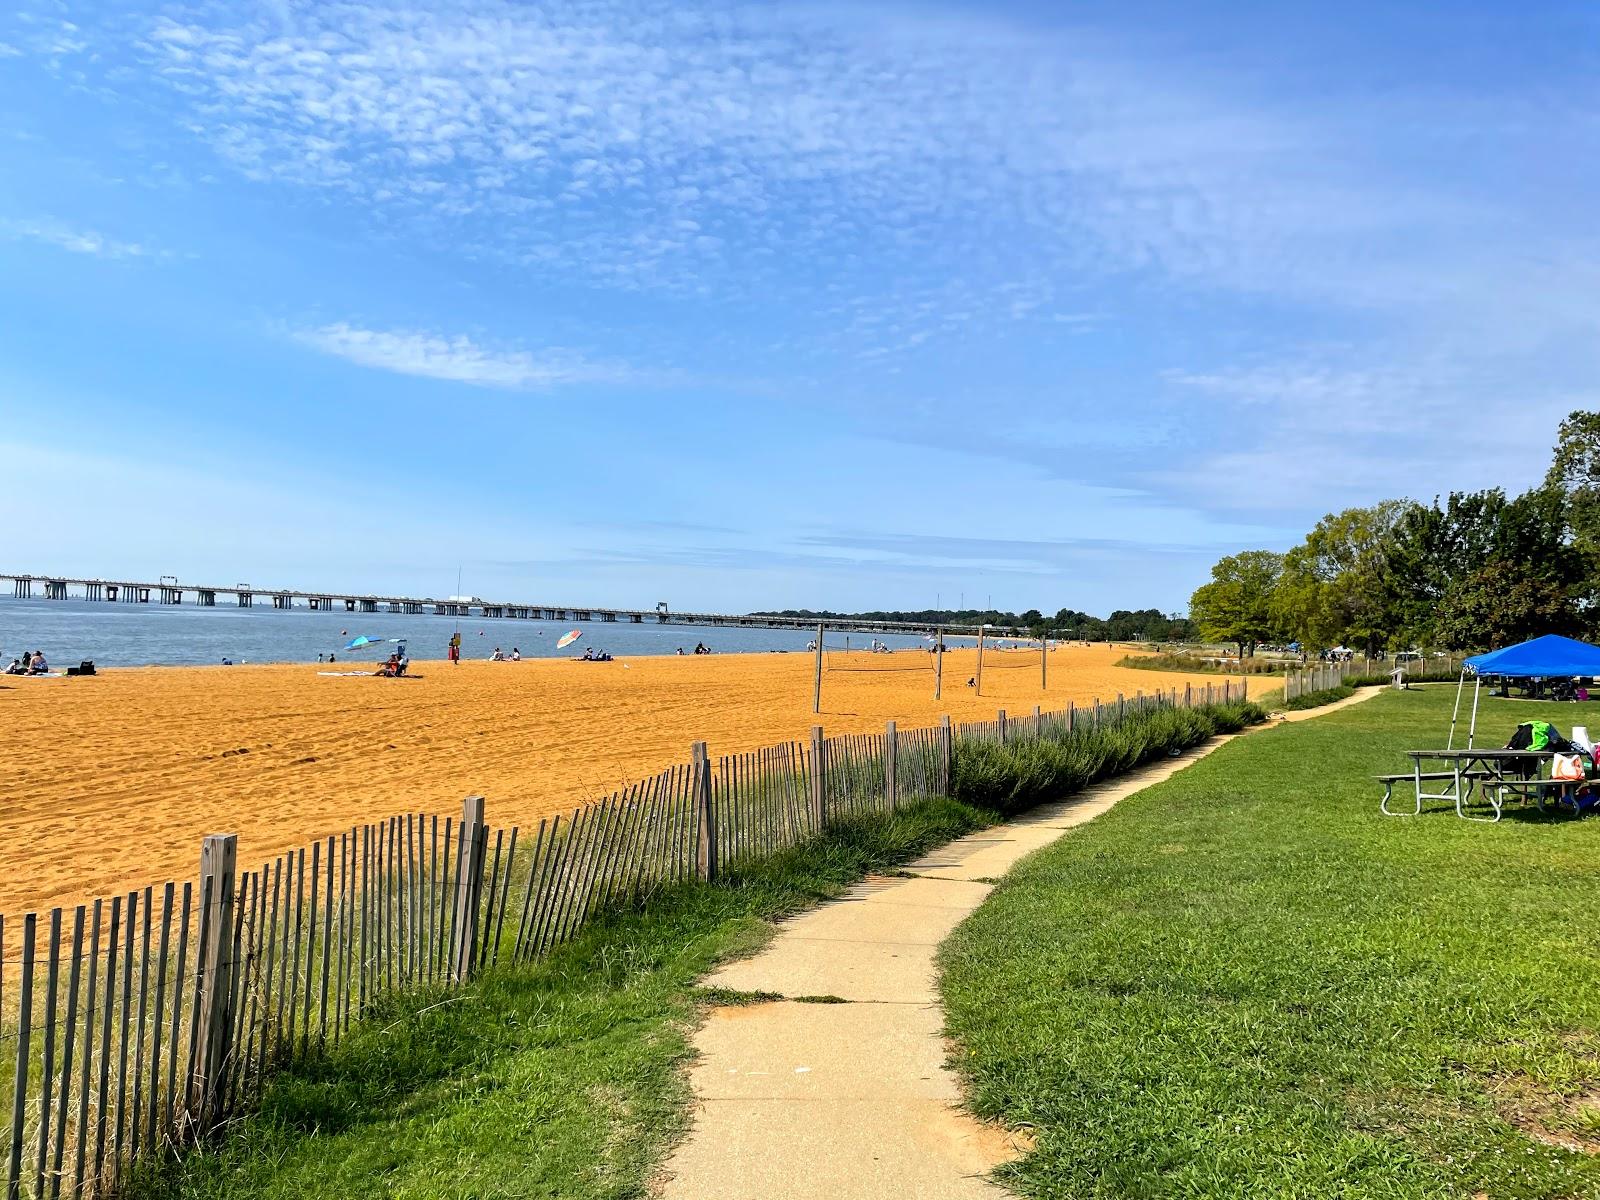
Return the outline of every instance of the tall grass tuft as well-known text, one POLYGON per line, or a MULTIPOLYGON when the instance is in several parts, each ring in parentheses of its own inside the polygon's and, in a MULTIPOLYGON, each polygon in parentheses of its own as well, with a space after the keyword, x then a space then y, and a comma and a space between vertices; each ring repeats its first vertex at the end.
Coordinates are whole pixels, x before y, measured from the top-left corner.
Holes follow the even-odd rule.
POLYGON ((1265 713, 1254 703, 1244 701, 1191 708, 1158 708, 1104 721, 1097 727, 1082 721, 1072 730, 1047 730, 1038 737, 1023 737, 1004 743, 970 739, 959 739, 953 749, 953 794, 960 801, 1008 815, 1072 793, 1098 781, 1126 771, 1152 759, 1199 744, 1218 733, 1231 732, 1265 719, 1265 713))

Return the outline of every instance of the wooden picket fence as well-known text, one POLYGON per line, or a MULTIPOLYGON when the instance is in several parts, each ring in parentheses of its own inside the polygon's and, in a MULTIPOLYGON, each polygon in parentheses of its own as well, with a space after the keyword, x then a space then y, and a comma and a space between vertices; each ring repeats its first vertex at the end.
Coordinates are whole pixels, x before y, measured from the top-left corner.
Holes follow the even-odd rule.
POLYGON ((1047 712, 953 725, 827 737, 818 725, 809 739, 712 759, 703 742, 692 746, 690 759, 600 801, 525 829, 489 825, 482 797, 467 798, 460 818, 410 812, 345 830, 243 870, 234 834, 204 838, 198 877, 0 922, 0 1052, 14 1062, 6 1137, 8 1198, 104 1197, 114 1191, 135 1162, 183 1150, 249 1110, 273 1070, 338 1044, 381 997, 401 991, 458 987, 499 961, 532 962, 570 939, 598 914, 634 907, 660 888, 702 879, 804 842, 841 817, 874 813, 948 793, 956 742, 1036 737, 1161 706, 1197 706, 1246 696, 1244 686, 1227 682, 1047 712))

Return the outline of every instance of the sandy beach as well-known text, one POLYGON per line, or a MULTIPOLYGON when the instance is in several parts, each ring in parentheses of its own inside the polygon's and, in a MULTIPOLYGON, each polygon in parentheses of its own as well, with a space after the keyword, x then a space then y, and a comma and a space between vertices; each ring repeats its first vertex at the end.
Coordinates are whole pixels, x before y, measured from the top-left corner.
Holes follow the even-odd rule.
POLYGON ((90 679, 0 680, 0 760, 6 764, 5 804, 0 812, 0 912, 14 913, 193 875, 201 836, 216 832, 239 833, 241 862, 253 864, 351 825, 405 811, 457 813, 463 795, 484 794, 491 822, 524 822, 592 800, 687 757, 691 741, 706 740, 714 756, 804 738, 819 720, 829 733, 878 731, 889 718, 907 727, 936 723, 943 712, 957 720, 990 719, 1000 707, 1016 713, 1177 686, 1221 682, 1221 677, 1172 675, 1113 666, 1125 648, 1062 646, 1050 655, 1048 691, 1041 692, 1038 651, 986 652, 983 696, 965 686, 976 661, 971 649, 946 654, 943 700, 935 701, 930 654, 830 655, 820 718, 811 712, 813 660, 809 654, 643 657, 601 664, 560 660, 415 664, 413 680, 324 676, 315 665, 118 669, 90 679))

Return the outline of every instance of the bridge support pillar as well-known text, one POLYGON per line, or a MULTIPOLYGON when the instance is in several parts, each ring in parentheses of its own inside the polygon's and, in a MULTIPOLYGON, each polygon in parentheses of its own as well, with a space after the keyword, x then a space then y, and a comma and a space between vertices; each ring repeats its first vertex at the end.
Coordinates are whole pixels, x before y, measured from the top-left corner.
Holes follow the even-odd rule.
POLYGON ((160 603, 170 605, 177 605, 182 603, 182 597, 183 593, 181 589, 163 585, 160 589, 160 603))
POLYGON ((15 598, 24 599, 31 598, 31 578, 18 578, 14 580, 14 594, 15 598))
POLYGON ((253 607, 253 593, 247 592, 239 592, 237 596, 238 607, 247 608, 253 607))
POLYGON ((216 592, 213 590, 208 590, 202 589, 197 592, 197 604, 201 606, 210 607, 214 607, 216 602, 216 592))

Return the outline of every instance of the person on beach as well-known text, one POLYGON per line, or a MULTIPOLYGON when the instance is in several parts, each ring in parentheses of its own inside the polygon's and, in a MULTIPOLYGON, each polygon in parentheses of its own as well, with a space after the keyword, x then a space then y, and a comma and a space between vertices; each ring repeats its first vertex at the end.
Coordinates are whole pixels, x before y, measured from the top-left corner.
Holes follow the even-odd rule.
POLYGON ((36 650, 28 667, 27 673, 31 675, 42 675, 48 673, 48 666, 43 650, 36 650))
POLYGON ((28 674, 32 660, 32 653, 24 649, 20 662, 21 669, 20 674, 28 674))
POLYGON ((520 650, 514 646, 510 656, 510 661, 515 662, 520 662, 521 660, 520 650))
POLYGON ((500 648, 497 645, 494 649, 490 657, 490 661, 499 662, 504 661, 504 656, 500 648))
POLYGON ((20 675, 25 674, 25 670, 22 665, 19 659, 14 658, 6 668, 5 674, 10 675, 20 675))

